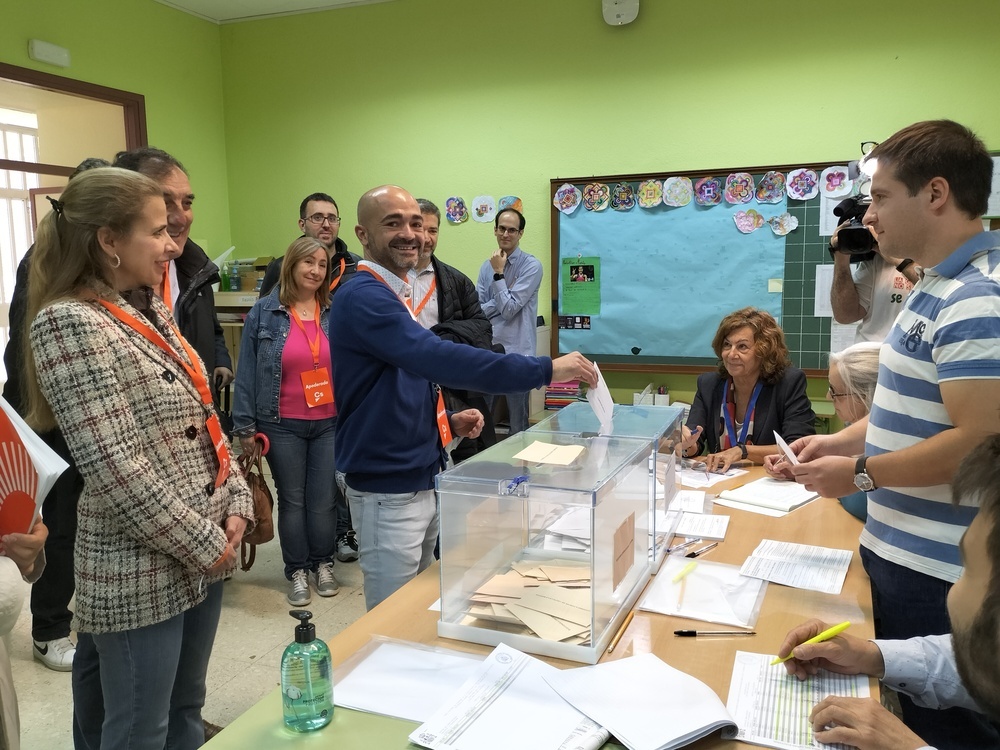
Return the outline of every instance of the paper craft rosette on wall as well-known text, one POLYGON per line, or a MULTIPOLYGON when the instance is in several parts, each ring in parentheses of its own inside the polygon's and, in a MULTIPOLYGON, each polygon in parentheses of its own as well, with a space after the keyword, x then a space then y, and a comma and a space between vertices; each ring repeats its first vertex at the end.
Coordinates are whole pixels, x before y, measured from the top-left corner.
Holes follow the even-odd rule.
POLYGON ((480 223, 487 223, 492 222, 496 214, 496 207, 495 202, 492 196, 484 195, 474 197, 472 205, 472 219, 480 223))
POLYGON ((776 171, 769 171, 763 175, 758 183, 756 191, 756 199, 758 203, 766 203, 768 204, 779 203, 785 195, 785 177, 783 173, 776 171))
POLYGON ((469 217, 467 208, 463 198, 456 196, 446 199, 446 217, 449 222, 453 224, 459 224, 467 221, 469 217))
POLYGON ((635 194, 634 190, 630 184, 626 182, 618 182, 612 190, 611 199, 612 208, 618 211, 627 211, 632 209, 636 204, 635 194))
POLYGON ((798 227, 798 219, 790 213, 786 212, 777 216, 766 219, 775 235, 780 236, 785 236, 798 227))
POLYGON ((576 211, 581 202, 582 196, 581 191, 575 186, 569 183, 564 183, 556 192, 553 198, 553 206, 563 213, 569 215, 576 211))
POLYGON ((607 209, 610 204, 610 191, 607 185, 602 183, 590 183, 584 188, 583 195, 583 205, 586 210, 599 212, 607 209))
POLYGON ((521 199, 516 196, 509 195, 501 198, 497 204, 497 211, 498 213, 508 208, 511 208, 523 213, 523 207, 521 199))
POLYGON ((733 218, 738 229, 742 233, 749 234, 763 226, 765 221, 762 215, 754 209, 749 209, 745 211, 737 211, 733 218))
POLYGON ((843 197, 851 194, 853 187, 853 181, 849 179, 847 166, 831 166, 823 170, 820 179, 820 189, 824 197, 833 198, 843 197))
POLYGON ((666 179, 663 184, 663 203, 668 206, 677 207, 681 207, 689 204, 692 198, 693 192, 693 187, 690 179, 685 176, 674 176, 666 179))
POLYGON ((717 205, 722 201, 723 193, 723 184, 721 179, 713 176, 707 176, 697 181, 694 186, 694 195, 696 204, 702 206, 712 206, 717 205))
POLYGON ((724 193, 726 201, 731 204, 741 204, 750 202, 754 196, 754 179, 749 173, 743 172, 729 174, 727 179, 724 193))
POLYGON ((809 169, 801 168, 791 171, 788 175, 786 189, 789 198, 802 201, 809 200, 817 196, 819 192, 819 178, 815 171, 809 169))
POLYGON ((660 180, 651 179, 640 183, 637 190, 637 197, 639 206, 643 208, 652 208, 660 204, 663 196, 662 186, 660 180))

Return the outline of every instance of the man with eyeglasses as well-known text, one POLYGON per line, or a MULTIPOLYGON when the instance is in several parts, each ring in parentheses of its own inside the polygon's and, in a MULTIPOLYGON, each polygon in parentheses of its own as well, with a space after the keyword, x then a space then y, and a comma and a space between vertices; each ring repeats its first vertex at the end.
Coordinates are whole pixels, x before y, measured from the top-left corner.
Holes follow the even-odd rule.
MULTIPOLYGON (((481 307, 493 327, 493 342, 503 346, 506 352, 532 356, 536 355, 538 292, 543 274, 542 265, 535 257, 523 251, 519 245, 525 225, 524 216, 515 208, 505 208, 495 216, 495 232, 498 248, 482 266, 477 283, 477 290, 481 307)), ((525 430, 528 426, 530 392, 505 394, 509 412, 509 436, 525 430)))
MULTIPOLYGON (((338 204, 329 194, 316 192, 303 199, 300 205, 298 226, 305 236, 315 239, 325 246, 331 255, 329 265, 331 272, 331 294, 335 294, 341 287, 343 281, 356 272, 359 257, 348 251, 346 243, 338 237, 341 222, 338 204)), ((349 506, 343 493, 335 482, 336 534, 336 557, 339 562, 352 562, 359 558, 359 550, 355 533, 352 526, 349 506)), ((261 297, 271 293, 278 284, 283 256, 271 261, 266 269, 260 293, 261 297)))

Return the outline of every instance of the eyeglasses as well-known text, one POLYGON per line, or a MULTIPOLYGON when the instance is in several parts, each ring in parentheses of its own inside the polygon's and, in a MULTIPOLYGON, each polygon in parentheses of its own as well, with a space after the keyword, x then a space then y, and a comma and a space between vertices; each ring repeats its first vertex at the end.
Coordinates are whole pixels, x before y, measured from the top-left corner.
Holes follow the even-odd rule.
POLYGON ((332 225, 339 225, 341 220, 339 216, 331 215, 326 215, 318 213, 306 217, 306 221, 316 225, 321 225, 325 222, 328 222, 332 225))
POLYGON ((828 384, 828 396, 832 399, 834 399, 851 396, 853 394, 847 393, 837 393, 833 388, 832 384, 828 384))
POLYGON ((495 233, 502 236, 519 234, 521 230, 517 228, 512 228, 499 226, 495 228, 495 233))

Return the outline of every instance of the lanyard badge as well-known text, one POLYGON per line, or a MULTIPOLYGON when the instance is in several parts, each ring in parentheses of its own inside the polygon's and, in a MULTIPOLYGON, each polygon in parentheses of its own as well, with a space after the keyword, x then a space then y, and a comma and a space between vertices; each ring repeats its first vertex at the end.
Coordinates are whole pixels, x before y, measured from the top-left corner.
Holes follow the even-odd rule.
POLYGON ((313 369, 302 372, 300 374, 306 404, 310 408, 334 403, 334 397, 332 384, 328 368, 319 366, 319 359, 321 344, 320 306, 317 300, 315 307, 315 316, 316 334, 314 339, 310 340, 303 323, 293 307, 289 307, 290 314, 297 326, 302 332, 310 349, 313 361, 313 369))

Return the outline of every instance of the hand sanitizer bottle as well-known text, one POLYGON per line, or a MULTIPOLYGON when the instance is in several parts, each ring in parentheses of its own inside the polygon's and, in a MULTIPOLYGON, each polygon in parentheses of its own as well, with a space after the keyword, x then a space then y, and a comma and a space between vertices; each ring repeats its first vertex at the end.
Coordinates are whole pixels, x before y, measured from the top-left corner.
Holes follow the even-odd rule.
POLYGON ((310 621, 313 613, 303 610, 292 610, 289 615, 300 620, 300 624, 294 628, 295 641, 286 648, 281 659, 281 686, 284 721, 285 725, 294 731, 305 732, 316 730, 331 722, 333 711, 333 688, 331 654, 326 644, 315 636, 315 626, 310 621))

